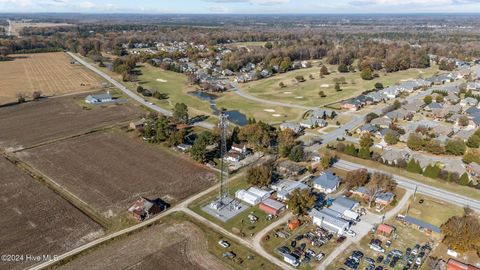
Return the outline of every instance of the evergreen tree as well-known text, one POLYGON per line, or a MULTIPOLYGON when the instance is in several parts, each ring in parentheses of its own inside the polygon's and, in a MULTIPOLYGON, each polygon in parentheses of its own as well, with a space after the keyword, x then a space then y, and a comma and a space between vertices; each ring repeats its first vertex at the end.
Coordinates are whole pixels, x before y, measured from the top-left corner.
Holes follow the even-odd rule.
POLYGON ((361 147, 358 153, 358 157, 359 157, 363 159, 369 159, 371 158, 371 154, 368 148, 366 148, 362 147, 362 149, 361 147))
POLYGON ((459 184, 462 185, 466 186, 468 185, 470 180, 469 179, 468 175, 465 171, 465 173, 463 173, 459 180, 459 184))
POLYGON ((410 159, 410 160, 407 165, 407 171, 414 173, 418 173, 420 174, 422 173, 422 169, 419 163, 419 162, 414 159, 410 159))

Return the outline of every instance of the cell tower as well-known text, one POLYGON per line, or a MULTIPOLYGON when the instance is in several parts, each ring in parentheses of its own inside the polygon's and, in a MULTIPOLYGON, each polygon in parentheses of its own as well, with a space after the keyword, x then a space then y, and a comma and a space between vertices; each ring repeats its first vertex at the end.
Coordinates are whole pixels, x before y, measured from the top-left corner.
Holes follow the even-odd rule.
POLYGON ((228 197, 228 187, 227 183, 228 177, 228 167, 225 163, 224 158, 227 152, 227 139, 228 119, 228 115, 226 115, 224 111, 222 111, 219 118, 220 118, 219 129, 220 127, 220 184, 219 197, 218 201, 223 205, 225 204, 224 199, 228 197))

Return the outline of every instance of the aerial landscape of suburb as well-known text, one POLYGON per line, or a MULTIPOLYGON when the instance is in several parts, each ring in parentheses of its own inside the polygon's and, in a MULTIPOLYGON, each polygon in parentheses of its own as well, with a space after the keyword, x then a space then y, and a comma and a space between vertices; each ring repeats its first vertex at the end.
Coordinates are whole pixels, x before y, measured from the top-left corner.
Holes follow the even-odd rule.
POLYGON ((0 270, 413 270, 480 270, 480 0, 247 0, 0 0, 0 270))

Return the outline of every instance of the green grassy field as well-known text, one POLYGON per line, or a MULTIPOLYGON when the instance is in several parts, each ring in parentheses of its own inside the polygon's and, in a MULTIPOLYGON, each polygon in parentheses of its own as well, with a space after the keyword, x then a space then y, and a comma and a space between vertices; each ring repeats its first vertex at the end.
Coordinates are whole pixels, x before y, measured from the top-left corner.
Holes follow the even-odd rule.
POLYGON ((216 100, 217 108, 225 108, 229 110, 237 110, 244 114, 248 117, 254 117, 255 119, 267 122, 273 124, 281 123, 286 121, 299 120, 304 112, 302 110, 265 104, 252 101, 241 97, 231 92, 221 94, 223 95, 220 98, 216 100))
POLYGON ((455 216, 459 216, 463 214, 463 210, 461 207, 444 202, 434 198, 422 195, 417 195, 414 201, 411 199, 409 203, 410 207, 408 211, 408 215, 414 217, 423 221, 439 227, 447 221, 450 217, 455 216), (441 209, 441 211, 431 211, 434 209, 441 209), (423 198, 423 203, 421 204, 418 202, 423 198))
POLYGON ((391 73, 386 73, 380 72, 379 77, 369 81, 362 80, 360 77, 360 72, 350 73, 341 73, 337 72, 337 66, 327 66, 332 73, 320 79, 318 64, 313 64, 312 68, 301 69, 281 74, 268 78, 243 84, 239 84, 240 89, 260 98, 293 104, 297 104, 307 106, 321 106, 359 95, 363 91, 374 88, 375 83, 380 82, 386 87, 408 79, 415 79, 421 76, 425 78, 434 74, 439 71, 436 66, 426 69, 412 69, 391 73), (334 89, 335 84, 334 79, 344 77, 348 84, 341 85, 342 91, 338 92, 334 89), (301 83, 296 82, 295 77, 300 75, 304 76, 306 81, 301 83), (327 97, 321 98, 319 97, 319 91, 324 91, 327 97), (282 88, 278 85, 281 81, 287 86, 282 88), (311 73, 313 76, 313 80, 308 77, 311 73))

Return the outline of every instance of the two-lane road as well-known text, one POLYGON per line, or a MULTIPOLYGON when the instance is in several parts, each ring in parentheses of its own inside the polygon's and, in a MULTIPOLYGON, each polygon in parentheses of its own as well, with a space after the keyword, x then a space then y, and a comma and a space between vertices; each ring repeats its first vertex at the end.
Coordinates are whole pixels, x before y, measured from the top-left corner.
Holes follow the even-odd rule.
MULTIPOLYGON (((71 52, 67 52, 68 55, 84 66, 100 76, 109 82, 118 89, 127 95, 132 99, 146 107, 167 116, 171 116, 173 115, 172 111, 162 108, 152 103, 147 101, 133 92, 117 81, 111 77, 94 66, 88 63, 82 59, 71 52)), ((198 122, 194 124, 194 125, 206 128, 207 129, 213 129, 215 124, 204 122, 198 122)))
MULTIPOLYGON (((466 207, 467 206, 477 211, 480 211, 480 201, 458 194, 448 191, 429 185, 421 183, 405 177, 393 174, 392 177, 397 182, 399 186, 408 190, 414 190, 416 189, 418 193, 422 194, 445 201, 462 207, 466 207)), ((372 172, 381 172, 386 173, 386 172, 373 168, 343 160, 340 160, 332 166, 345 170, 349 171, 364 168, 372 172)))

